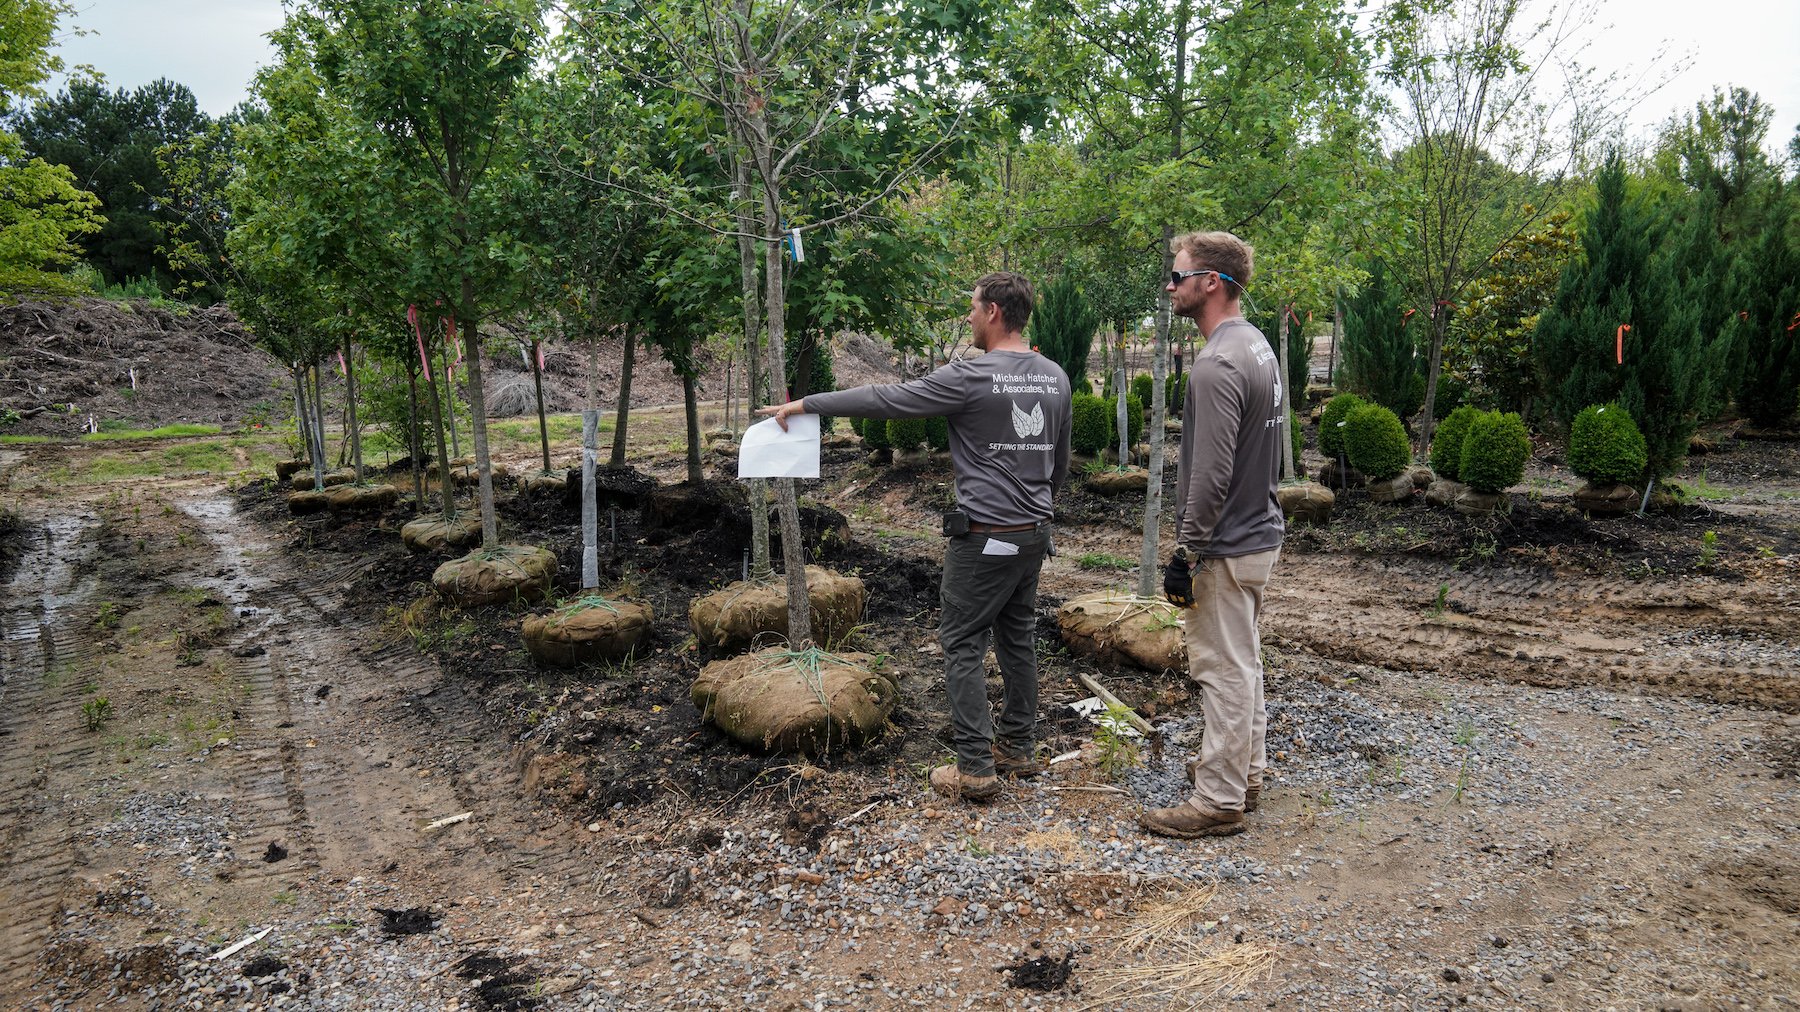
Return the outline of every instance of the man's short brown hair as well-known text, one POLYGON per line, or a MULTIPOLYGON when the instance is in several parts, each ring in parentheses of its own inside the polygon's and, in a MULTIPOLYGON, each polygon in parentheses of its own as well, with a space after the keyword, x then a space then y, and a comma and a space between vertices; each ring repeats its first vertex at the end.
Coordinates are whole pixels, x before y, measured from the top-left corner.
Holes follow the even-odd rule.
POLYGON ((1230 232, 1213 231, 1188 233, 1177 237, 1172 244, 1176 253, 1186 252, 1196 263, 1196 267, 1220 272, 1235 282, 1240 292, 1249 284, 1253 271, 1254 248, 1230 232))
POLYGON ((976 281, 974 292, 975 297, 983 303, 998 306, 1008 331, 1023 331, 1033 310, 1035 298, 1033 287, 1025 277, 1017 273, 1004 271, 988 273, 976 281))

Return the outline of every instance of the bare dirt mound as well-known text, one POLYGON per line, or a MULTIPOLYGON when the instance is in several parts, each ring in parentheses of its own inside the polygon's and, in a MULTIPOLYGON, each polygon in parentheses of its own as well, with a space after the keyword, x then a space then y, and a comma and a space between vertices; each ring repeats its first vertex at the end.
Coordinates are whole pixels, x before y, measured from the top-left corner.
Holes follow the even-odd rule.
POLYGON ((79 434, 89 419, 136 426, 180 422, 227 424, 239 422, 258 410, 270 412, 285 402, 285 371, 270 355, 255 346, 235 316, 224 305, 178 313, 139 301, 127 303, 87 299, 63 303, 26 303, 0 308, 0 406, 23 416, 9 432, 65 436, 79 434))

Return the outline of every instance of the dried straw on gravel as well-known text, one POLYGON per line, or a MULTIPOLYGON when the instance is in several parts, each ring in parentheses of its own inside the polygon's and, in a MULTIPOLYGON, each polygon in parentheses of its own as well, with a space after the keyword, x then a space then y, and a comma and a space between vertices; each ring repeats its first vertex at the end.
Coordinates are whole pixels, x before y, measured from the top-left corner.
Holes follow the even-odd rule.
POLYGON ((1133 918, 1116 938, 1115 957, 1154 952, 1170 954, 1168 958, 1139 965, 1123 965, 1092 971, 1088 976, 1096 1002, 1086 1008, 1111 1007, 1122 1001, 1151 1000, 1171 1008, 1197 1009, 1208 1002, 1237 993, 1271 972, 1275 962, 1274 949, 1258 944, 1229 944, 1186 937, 1202 920, 1217 892, 1216 883, 1192 886, 1173 899, 1147 907, 1133 918))

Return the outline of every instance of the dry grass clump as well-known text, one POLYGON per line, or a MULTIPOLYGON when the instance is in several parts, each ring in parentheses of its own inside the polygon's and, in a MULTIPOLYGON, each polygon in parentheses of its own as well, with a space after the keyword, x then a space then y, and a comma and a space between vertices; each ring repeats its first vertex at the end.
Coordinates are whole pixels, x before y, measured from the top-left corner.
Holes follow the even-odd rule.
POLYGON ((1115 956, 1152 954, 1150 962, 1096 969, 1088 975, 1092 995, 1099 1000, 1089 1008, 1145 999, 1172 1008, 1195 1009, 1243 990, 1269 974, 1275 965, 1275 950, 1260 944, 1227 944, 1192 935, 1193 930, 1201 925, 1217 892, 1216 884, 1195 885, 1171 900, 1149 906, 1133 917, 1116 937, 1115 956))

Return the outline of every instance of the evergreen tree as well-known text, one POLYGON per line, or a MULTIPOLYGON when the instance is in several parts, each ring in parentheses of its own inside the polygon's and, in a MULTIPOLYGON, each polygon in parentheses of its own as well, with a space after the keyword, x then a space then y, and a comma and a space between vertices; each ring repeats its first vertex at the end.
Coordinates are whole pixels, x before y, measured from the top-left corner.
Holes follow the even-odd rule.
POLYGON ((1787 422, 1800 404, 1800 247, 1792 233, 1794 196, 1791 192, 1774 201, 1759 239, 1740 254, 1732 270, 1730 305, 1737 310, 1732 320, 1733 346, 1742 353, 1745 365, 1734 390, 1739 410, 1760 428, 1777 427, 1787 422))
POLYGON ((1724 343, 1717 328, 1708 325, 1705 306, 1717 301, 1699 290, 1717 282, 1706 253, 1715 221, 1708 198, 1679 202, 1663 213, 1628 192, 1624 164, 1615 153, 1596 178, 1597 204, 1582 233, 1582 254, 1564 272, 1554 304, 1542 315, 1536 334, 1548 411, 1566 429, 1585 406, 1616 400, 1634 417, 1647 442, 1648 470, 1653 477, 1666 476, 1678 468, 1723 364, 1724 343), (1614 348, 1623 324, 1622 350, 1614 348))
POLYGON ((1384 406, 1403 419, 1415 414, 1422 405, 1425 384, 1413 324, 1414 314, 1409 313, 1400 286, 1388 277, 1385 265, 1377 260, 1371 267, 1367 283, 1345 306, 1343 373, 1348 389, 1384 406))
POLYGON ((1076 386, 1084 378, 1093 337, 1100 324, 1100 317, 1072 278, 1065 274, 1046 286, 1028 325, 1027 343, 1037 348, 1039 352, 1061 366, 1076 386))

